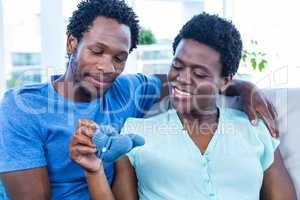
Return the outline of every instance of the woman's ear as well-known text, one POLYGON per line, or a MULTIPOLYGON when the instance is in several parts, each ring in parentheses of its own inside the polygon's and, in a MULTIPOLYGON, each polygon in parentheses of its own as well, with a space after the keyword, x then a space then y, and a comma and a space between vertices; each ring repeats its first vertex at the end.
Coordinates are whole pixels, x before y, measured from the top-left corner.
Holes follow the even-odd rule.
POLYGON ((220 85, 219 89, 220 87, 220 92, 223 93, 229 85, 230 85, 233 78, 233 77, 233 76, 231 75, 221 78, 220 85))
POLYGON ((67 50, 66 48, 68 56, 70 56, 74 53, 75 53, 77 46, 78 43, 77 38, 76 38, 72 35, 68 35, 67 40, 67 46, 66 44, 67 50))

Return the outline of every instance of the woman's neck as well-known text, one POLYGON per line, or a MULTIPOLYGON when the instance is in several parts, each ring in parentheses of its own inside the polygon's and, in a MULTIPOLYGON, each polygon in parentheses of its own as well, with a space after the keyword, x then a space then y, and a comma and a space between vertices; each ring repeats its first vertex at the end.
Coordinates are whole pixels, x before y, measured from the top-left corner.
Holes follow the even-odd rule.
POLYGON ((218 125, 219 113, 217 106, 213 106, 208 109, 206 109, 203 111, 195 111, 188 113, 178 113, 178 115, 181 121, 184 128, 185 129, 191 134, 197 133, 204 134, 213 134, 217 128, 218 125))

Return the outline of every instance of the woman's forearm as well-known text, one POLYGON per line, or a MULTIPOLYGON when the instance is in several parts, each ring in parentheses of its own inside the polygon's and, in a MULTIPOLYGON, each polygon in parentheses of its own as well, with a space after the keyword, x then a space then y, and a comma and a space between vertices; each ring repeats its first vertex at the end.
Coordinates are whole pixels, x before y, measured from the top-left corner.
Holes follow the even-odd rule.
POLYGON ((111 190, 111 188, 107 181, 103 167, 102 165, 101 168, 95 172, 91 172, 85 171, 86 180, 87 180, 88 187, 90 194, 92 200, 115 200, 114 196, 111 190))

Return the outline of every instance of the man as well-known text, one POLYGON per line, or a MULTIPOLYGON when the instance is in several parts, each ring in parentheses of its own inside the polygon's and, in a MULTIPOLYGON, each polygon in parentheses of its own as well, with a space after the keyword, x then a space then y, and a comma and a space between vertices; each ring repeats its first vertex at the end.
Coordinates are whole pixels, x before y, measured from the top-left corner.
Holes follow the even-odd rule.
MULTIPOLYGON (((5 95, 0 108, 0 174, 6 190, 6 199, 35 199, 39 200, 50 199, 90 199, 83 170, 69 159, 68 152, 68 145, 75 129, 76 124, 80 118, 92 120, 99 124, 110 124, 119 131, 127 117, 143 117, 144 113, 155 103, 168 94, 166 82, 166 76, 161 75, 153 76, 145 76, 140 74, 124 76, 120 75, 124 69, 128 55, 137 46, 139 25, 136 15, 123 1, 115 0, 86 0, 81 2, 71 18, 67 28, 67 50, 69 61, 65 74, 49 83, 23 87, 19 89, 8 91, 5 95)), ((262 95, 256 91, 252 99, 251 93, 255 88, 250 84, 242 82, 237 82, 226 91, 228 95, 240 95, 244 101, 243 108, 250 116, 250 120, 255 119, 256 110, 260 113, 274 134, 276 134, 273 124, 272 109, 268 111, 268 104, 262 95)), ((113 163, 105 163, 105 173, 110 184, 114 176, 113 163)))

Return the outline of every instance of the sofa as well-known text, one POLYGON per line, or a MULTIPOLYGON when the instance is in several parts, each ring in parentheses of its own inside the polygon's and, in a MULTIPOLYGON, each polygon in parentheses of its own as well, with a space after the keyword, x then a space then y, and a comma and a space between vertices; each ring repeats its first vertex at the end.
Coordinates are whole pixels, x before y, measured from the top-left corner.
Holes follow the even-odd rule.
MULTIPOLYGON (((300 149, 300 128, 298 129, 297 123, 300 123, 300 107, 297 102, 300 102, 300 89, 274 89, 270 90, 263 90, 267 97, 275 106, 277 110, 279 118, 280 142, 281 140, 280 148, 286 167, 292 179, 296 189, 298 199, 300 199, 300 152, 298 152, 298 146, 300 149)), ((239 108, 240 102, 238 97, 221 97, 217 100, 219 105, 224 105, 230 107, 239 108)), ((147 116, 149 117, 156 114, 155 110, 159 107, 165 109, 169 106, 169 99, 165 98, 160 104, 156 104, 148 113, 147 116)), ((0 184, 0 200, 1 200, 1 182, 0 184)))

